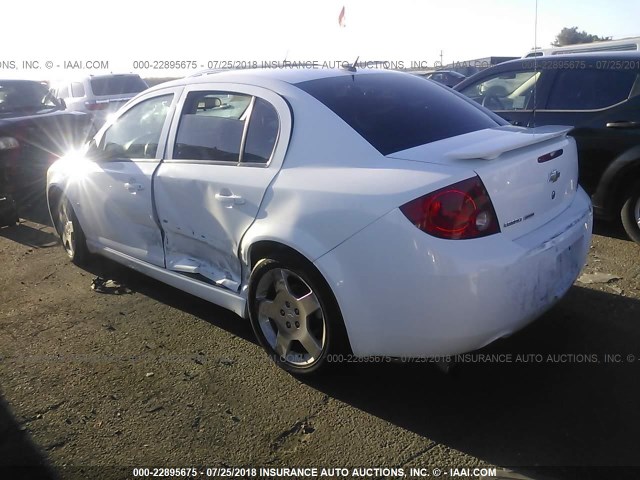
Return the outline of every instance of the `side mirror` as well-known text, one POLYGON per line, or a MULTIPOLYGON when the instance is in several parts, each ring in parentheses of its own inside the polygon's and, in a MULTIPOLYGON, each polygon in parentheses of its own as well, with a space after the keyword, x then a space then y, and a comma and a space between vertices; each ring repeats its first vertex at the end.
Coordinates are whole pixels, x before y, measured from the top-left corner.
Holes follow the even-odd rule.
POLYGON ((67 106, 65 100, 62 98, 58 98, 58 101, 61 107, 66 110, 67 108, 67 106))
POLYGON ((107 150, 99 148, 95 138, 90 141, 86 151, 86 156, 96 162, 103 162, 108 161, 117 157, 118 152, 116 152, 112 146, 107 146, 107 150))

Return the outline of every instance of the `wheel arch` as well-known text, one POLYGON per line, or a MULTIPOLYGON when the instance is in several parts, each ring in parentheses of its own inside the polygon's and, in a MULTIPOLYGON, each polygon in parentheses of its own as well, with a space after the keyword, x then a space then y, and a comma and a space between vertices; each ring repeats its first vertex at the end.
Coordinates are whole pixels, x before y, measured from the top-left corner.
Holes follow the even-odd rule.
POLYGON ((63 188, 56 184, 48 185, 47 192, 47 202, 48 210, 52 223, 53 227, 57 230, 57 223, 54 215, 54 211, 60 200, 64 194, 63 188))
POLYGON ((604 216, 612 218, 617 216, 622 205, 626 194, 631 186, 640 180, 640 144, 626 151, 609 164, 602 176, 593 197, 594 206, 599 209, 604 216))
POLYGON ((308 257, 301 253, 296 249, 282 242, 274 240, 258 240, 247 247, 246 258, 247 262, 247 266, 251 271, 258 261, 275 252, 280 253, 293 255, 305 261, 311 265, 314 263, 308 257))
MULTIPOLYGON (((246 279, 244 283, 248 286, 248 280, 252 270, 259 261, 274 253, 290 255, 300 260, 314 270, 324 282, 326 287, 331 294, 338 310, 344 331, 345 339, 347 343, 347 347, 351 352, 351 342, 349 334, 349 330, 346 326, 346 322, 342 313, 342 308, 337 297, 330 278, 328 278, 326 272, 322 271, 313 261, 309 256, 290 245, 275 239, 261 239, 245 246, 243 258, 247 268, 246 279)), ((248 310, 246 314, 248 319, 248 310)))

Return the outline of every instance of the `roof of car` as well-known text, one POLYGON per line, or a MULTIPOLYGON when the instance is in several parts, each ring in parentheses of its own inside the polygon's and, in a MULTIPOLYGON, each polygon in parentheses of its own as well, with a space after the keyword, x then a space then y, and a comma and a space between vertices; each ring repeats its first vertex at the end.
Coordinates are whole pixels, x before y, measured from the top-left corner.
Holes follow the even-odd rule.
POLYGON ((501 67, 506 65, 523 64, 529 65, 536 61, 538 62, 559 61, 594 60, 640 60, 640 51, 609 51, 607 52, 589 52, 571 53, 551 55, 541 55, 522 58, 511 60, 497 64, 491 68, 501 67))
POLYGON ((25 83, 38 84, 45 85, 45 82, 36 80, 20 79, 1 79, 0 77, 0 84, 9 84, 14 83, 12 84, 21 83, 25 83))
POLYGON ((640 52, 626 51, 622 51, 616 52, 613 51, 609 52, 588 52, 530 57, 516 59, 500 63, 489 68, 481 70, 475 74, 466 78, 452 88, 459 92, 476 82, 478 78, 486 76, 488 72, 491 73, 498 73, 512 71, 515 69, 532 69, 536 68, 540 70, 567 69, 579 69, 584 68, 578 65, 572 65, 564 62, 570 62, 585 61, 590 68, 604 69, 611 68, 638 70, 640 69, 640 52), (599 61, 611 62, 620 61, 634 62, 630 64, 610 65, 606 63, 602 64, 598 64, 599 61))
POLYGON ((398 74, 394 71, 381 69, 357 69, 353 71, 346 69, 304 68, 284 67, 286 68, 274 68, 213 71, 196 74, 176 80, 160 84, 149 89, 148 91, 172 87, 213 82, 220 83, 224 82, 258 84, 267 83, 275 81, 294 85, 302 82, 325 78, 379 73, 398 74))

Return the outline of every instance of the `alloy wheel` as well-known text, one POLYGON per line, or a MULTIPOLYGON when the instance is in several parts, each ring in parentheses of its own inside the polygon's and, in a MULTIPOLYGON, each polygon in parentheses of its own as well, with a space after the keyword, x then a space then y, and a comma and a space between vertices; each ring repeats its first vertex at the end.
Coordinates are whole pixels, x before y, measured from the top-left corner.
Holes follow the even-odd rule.
POLYGON ((64 248, 70 258, 74 258, 76 243, 76 238, 74 229, 73 218, 68 201, 64 200, 61 203, 59 213, 59 220, 61 240, 64 248))
POLYGON ((299 275, 285 268, 274 268, 259 280, 256 291, 258 321, 261 331, 267 342, 283 362, 298 367, 310 366, 320 358, 326 345, 327 339, 326 317, 316 293, 299 275))

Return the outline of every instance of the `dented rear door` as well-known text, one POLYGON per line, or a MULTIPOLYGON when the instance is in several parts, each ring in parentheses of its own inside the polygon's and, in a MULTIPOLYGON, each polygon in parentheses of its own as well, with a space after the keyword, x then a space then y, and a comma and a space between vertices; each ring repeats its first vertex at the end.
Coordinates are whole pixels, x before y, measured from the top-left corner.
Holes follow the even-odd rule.
POLYGON ((291 116, 286 102, 276 94, 263 88, 228 84, 200 84, 186 88, 178 108, 180 113, 171 129, 166 158, 161 165, 154 179, 154 196, 157 213, 163 230, 166 268, 236 292, 240 288, 242 271, 238 255, 239 245, 244 234, 256 218, 265 193, 281 166, 291 130, 291 116))

